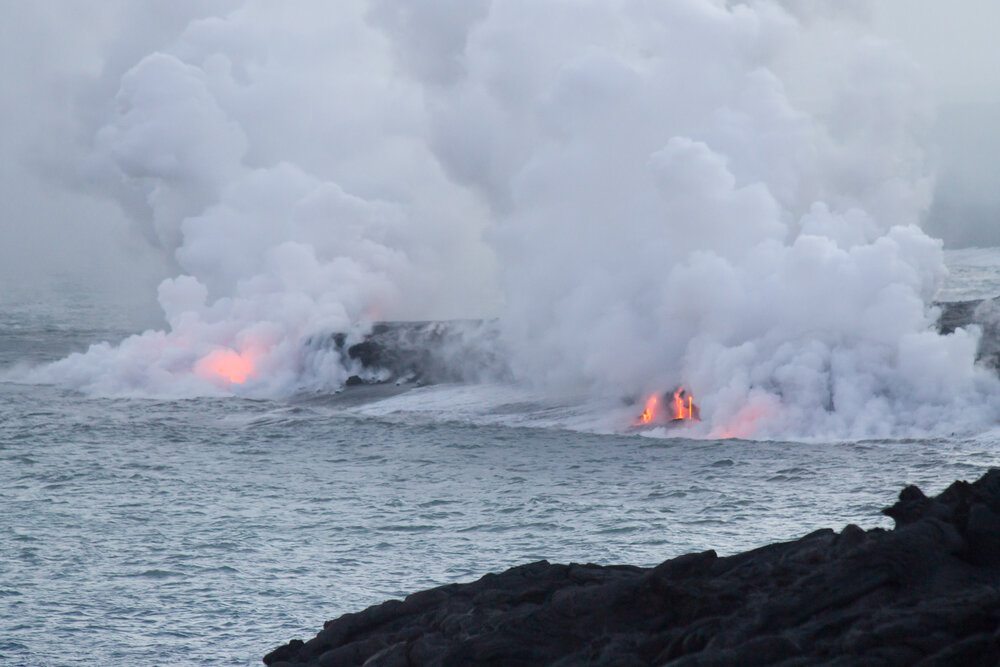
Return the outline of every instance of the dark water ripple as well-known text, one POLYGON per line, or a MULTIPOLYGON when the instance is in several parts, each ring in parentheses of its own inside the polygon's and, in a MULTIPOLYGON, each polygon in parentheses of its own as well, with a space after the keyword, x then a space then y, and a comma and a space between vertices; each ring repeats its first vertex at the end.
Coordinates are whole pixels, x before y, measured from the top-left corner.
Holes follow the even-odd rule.
POLYGON ((294 405, 234 399, 171 401, 86 399, 54 388, 0 384, 0 663, 17 665, 108 664, 256 664, 266 651, 289 638, 311 636, 326 618, 439 583, 467 579, 529 560, 653 563, 687 551, 711 548, 730 553, 826 527, 889 525, 877 514, 907 482, 935 491, 954 478, 971 478, 999 462, 995 437, 821 444, 662 440, 456 424, 417 424, 360 419, 320 404, 294 405))

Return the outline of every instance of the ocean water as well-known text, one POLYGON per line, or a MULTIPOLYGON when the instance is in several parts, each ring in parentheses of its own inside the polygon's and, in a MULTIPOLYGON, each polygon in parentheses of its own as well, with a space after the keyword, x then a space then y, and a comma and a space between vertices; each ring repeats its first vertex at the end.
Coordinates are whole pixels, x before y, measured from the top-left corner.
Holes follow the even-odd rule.
MULTIPOLYGON (((573 408, 499 386, 437 386, 395 395, 365 392, 270 401, 229 398, 166 400, 91 398, 54 386, 0 382, 0 665, 252 665, 281 642, 313 636, 328 618, 437 584, 468 580, 527 561, 653 564, 688 551, 714 548, 724 555, 827 527, 892 525, 880 512, 908 482, 935 493, 956 478, 972 479, 1000 461, 1000 430, 949 438, 839 442, 720 441, 596 434, 564 427, 586 421, 573 408)), ((96 341, 118 341, 136 328, 112 303, 101 303, 71 284, 36 293, 5 293, 0 300, 0 368, 54 360, 96 341)), ((938 298, 950 300, 1000 295, 1000 249, 947 252, 952 277, 938 298)))

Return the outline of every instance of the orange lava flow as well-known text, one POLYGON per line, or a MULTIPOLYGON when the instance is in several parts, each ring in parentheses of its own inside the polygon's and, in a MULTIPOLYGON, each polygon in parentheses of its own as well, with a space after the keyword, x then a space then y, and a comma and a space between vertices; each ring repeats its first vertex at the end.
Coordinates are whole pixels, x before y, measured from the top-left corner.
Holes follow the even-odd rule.
POLYGON ((678 388, 673 395, 674 420, 692 420, 694 416, 693 400, 691 395, 686 393, 685 388, 678 388))
POLYGON ((226 380, 234 384, 242 384, 254 371, 253 360, 247 355, 242 355, 232 350, 226 349, 213 352, 198 362, 197 369, 226 380))
POLYGON ((658 399, 656 395, 652 395, 647 401, 644 410, 637 421, 636 425, 644 425, 649 423, 654 419, 658 402, 658 399))
POLYGON ((676 390, 671 398, 669 392, 661 397, 655 394, 650 396, 646 401, 644 409, 633 426, 642 426, 652 424, 670 424, 680 421, 700 421, 699 407, 693 403, 693 396, 682 387, 676 390))

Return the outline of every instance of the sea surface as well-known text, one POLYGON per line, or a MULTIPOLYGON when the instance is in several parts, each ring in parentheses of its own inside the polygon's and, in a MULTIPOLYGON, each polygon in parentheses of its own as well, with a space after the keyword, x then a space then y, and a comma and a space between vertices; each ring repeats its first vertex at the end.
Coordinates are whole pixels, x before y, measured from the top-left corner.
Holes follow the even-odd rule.
MULTIPOLYGON (((230 398, 171 400, 89 398, 62 388, 0 381, 0 665, 254 665, 267 652, 290 639, 312 637, 327 619, 437 584, 465 581, 527 561, 654 564, 685 552, 713 548, 725 555, 823 528, 892 526, 880 512, 908 482, 935 494, 955 478, 973 479, 1000 461, 1000 433, 992 431, 971 437, 817 443, 659 439, 630 435, 599 435, 563 428, 559 416, 573 407, 532 402, 501 387, 430 386, 400 395, 308 396, 279 402, 230 398), (523 415, 551 414, 544 427, 523 415)), ((53 360, 100 340, 117 341, 137 329, 114 303, 99 301, 79 285, 69 283, 26 292, 0 291, 0 369, 53 360)), ((952 277, 938 298, 954 300, 1000 295, 1000 249, 947 252, 952 277)))

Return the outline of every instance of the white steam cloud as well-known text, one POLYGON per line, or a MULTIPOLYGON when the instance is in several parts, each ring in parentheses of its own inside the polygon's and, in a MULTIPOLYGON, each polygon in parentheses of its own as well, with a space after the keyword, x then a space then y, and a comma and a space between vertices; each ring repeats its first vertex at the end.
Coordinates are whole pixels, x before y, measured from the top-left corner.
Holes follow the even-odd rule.
POLYGON ((941 245, 918 229, 933 187, 918 141, 929 119, 911 69, 882 42, 864 33, 863 12, 813 14, 800 2, 458 0, 374 0, 369 3, 299 3, 293 11, 258 1, 189 23, 170 45, 145 55, 122 74, 114 108, 94 135, 86 175, 101 191, 114 194, 172 255, 182 274, 161 284, 159 298, 171 328, 92 349, 36 371, 34 377, 100 393, 189 395, 216 391, 269 396, 341 386, 347 374, 336 353, 305 355, 304 339, 376 319, 500 314, 517 374, 554 392, 569 387, 607 396, 663 391, 682 383, 698 396, 705 435, 862 437, 986 426, 1000 414, 1000 382, 974 364, 978 331, 936 335, 931 301, 944 275, 941 245))

